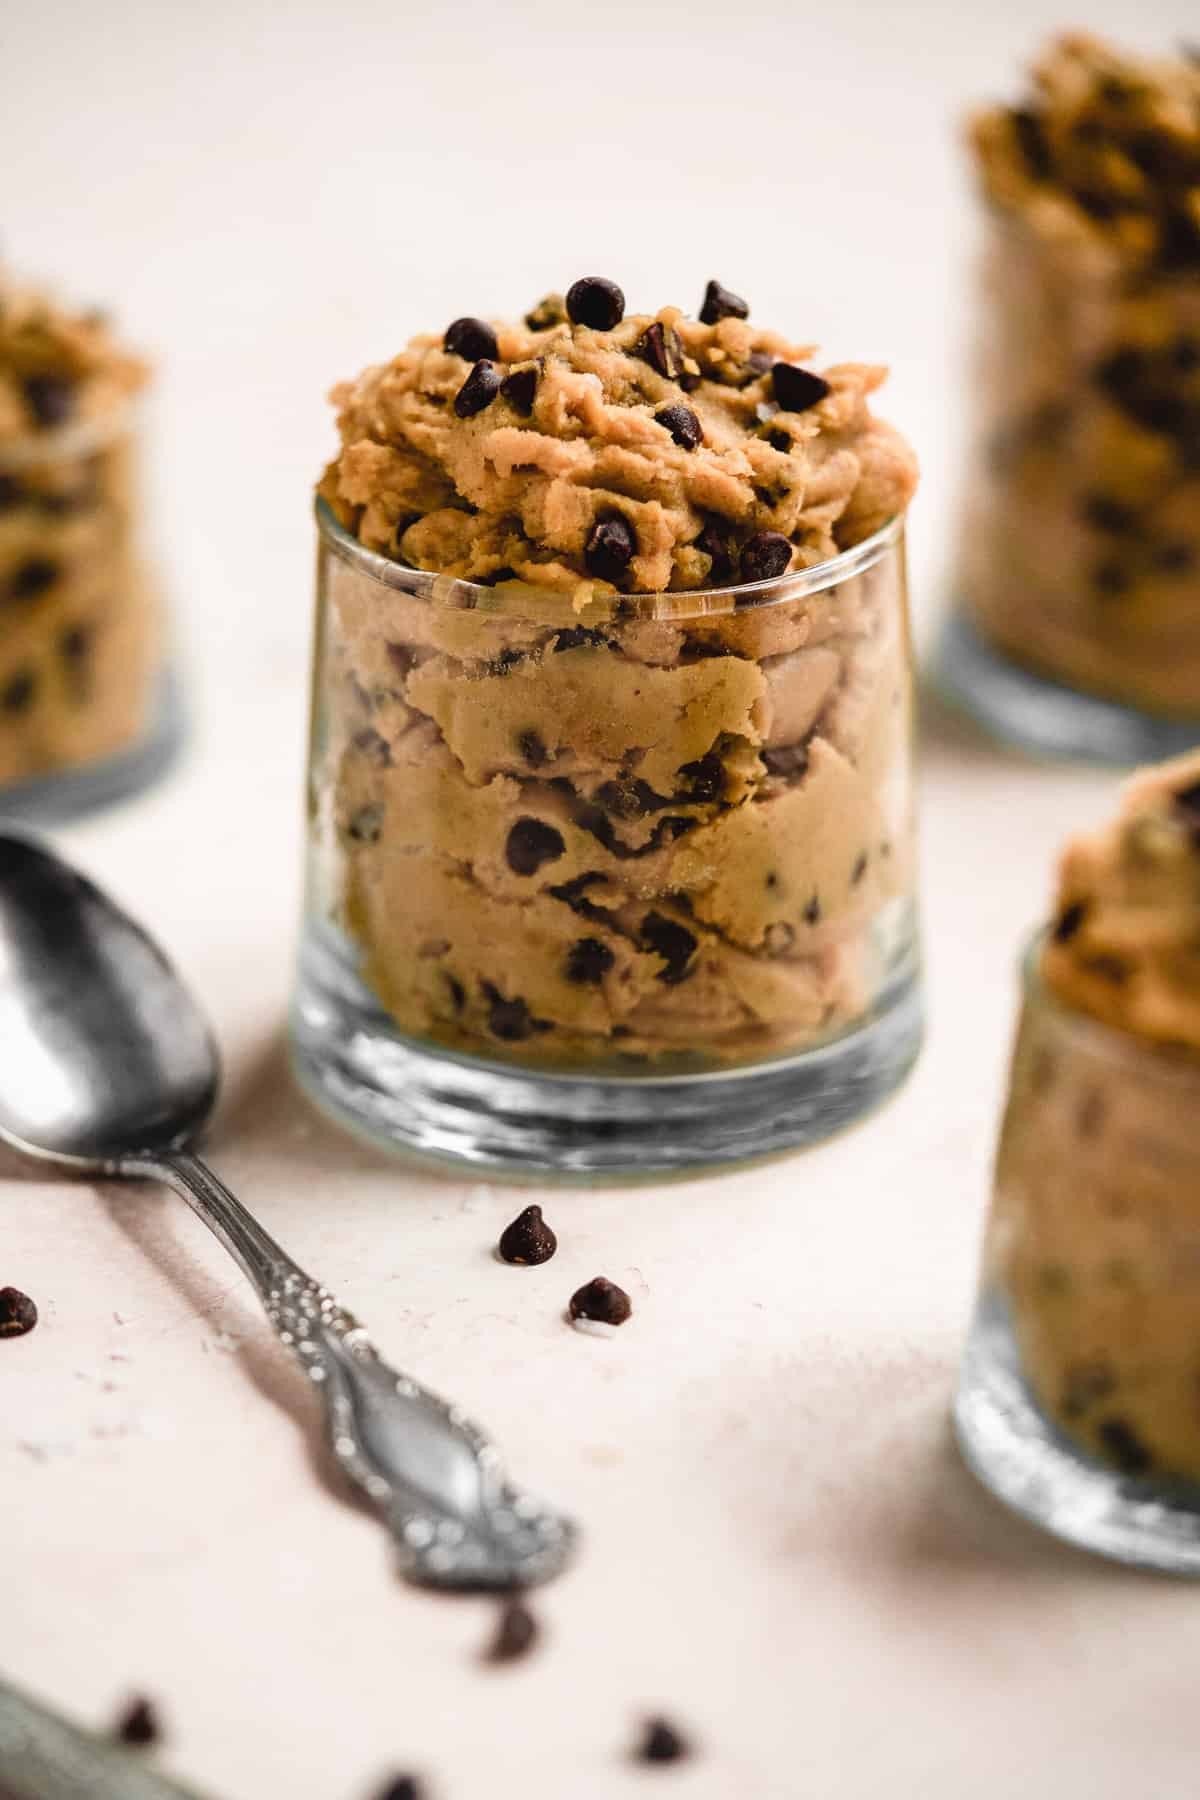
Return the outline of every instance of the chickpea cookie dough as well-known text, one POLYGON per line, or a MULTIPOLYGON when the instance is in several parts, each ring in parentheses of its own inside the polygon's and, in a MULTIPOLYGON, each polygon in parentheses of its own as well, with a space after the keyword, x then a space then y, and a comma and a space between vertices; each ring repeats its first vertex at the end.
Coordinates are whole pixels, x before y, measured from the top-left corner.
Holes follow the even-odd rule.
POLYGON ((149 683, 158 658, 157 607, 135 550, 138 499, 134 483, 130 407, 147 374, 143 364, 119 346, 102 314, 70 312, 42 291, 21 286, 0 271, 0 611, 0 786, 103 759, 132 744, 145 724, 149 683))
POLYGON ((516 326, 464 317, 335 390, 342 444, 319 489, 344 531, 369 550, 414 569, 474 584, 471 603, 386 585, 346 558, 333 561, 327 598, 327 803, 341 872, 336 909, 372 987, 405 1032, 484 1055, 592 1066, 678 1058, 726 1064, 807 1043, 848 1025, 870 1006, 878 978, 878 921, 903 903, 910 876, 908 653, 901 562, 885 555, 829 590, 787 599, 786 578, 861 542, 903 514, 917 479, 908 444, 869 410, 884 369, 849 363, 815 372, 811 350, 750 324, 746 302, 712 281, 697 320, 672 307, 631 317, 615 284, 594 276, 542 302, 516 326), (780 581, 778 603, 737 608, 712 589, 780 581))
POLYGON ((1074 33, 1055 40, 1035 68, 1032 94, 1016 107, 991 107, 973 122, 972 148, 991 219, 985 245, 974 393, 980 446, 966 503, 960 562, 962 600, 979 631, 1012 660, 1074 687, 1165 717, 1200 718, 1200 59, 1184 53, 1152 62, 1127 55, 1089 36, 1074 33))
POLYGON ((1200 1109, 1200 752, 1143 773, 1127 784, 1119 816, 1109 827, 1070 843, 1063 857, 1056 915, 1042 953, 1041 976, 1048 999, 1027 1004, 1014 1067, 1013 1090, 999 1158, 990 1254, 995 1278, 1008 1299, 1026 1373, 1046 1414, 1093 1454, 1130 1474, 1200 1479, 1200 1161, 1195 1132, 1200 1109))

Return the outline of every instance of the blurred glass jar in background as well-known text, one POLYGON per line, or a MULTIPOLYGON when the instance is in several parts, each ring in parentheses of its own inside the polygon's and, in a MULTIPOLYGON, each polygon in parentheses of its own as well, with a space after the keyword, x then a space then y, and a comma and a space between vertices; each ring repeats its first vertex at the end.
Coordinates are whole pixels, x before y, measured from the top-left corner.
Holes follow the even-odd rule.
POLYGON ((163 770, 177 743, 177 716, 167 674, 160 591, 145 554, 143 505, 139 481, 145 366, 117 345, 102 315, 68 313, 40 292, 29 292, 0 278, 0 609, 0 814, 44 823, 68 816, 134 791, 163 770))
POLYGON ((973 137, 988 213, 976 298, 975 357, 970 396, 973 427, 957 568, 956 605, 942 636, 936 670, 941 686, 997 736, 1032 750, 1118 763, 1155 760, 1200 742, 1200 66, 1185 58, 1151 64, 1126 57, 1082 35, 1054 43, 1036 70, 1036 93, 1027 106, 989 110, 976 120, 973 137))
POLYGON ((902 518, 821 566, 735 588, 575 599, 514 580, 488 587, 416 570, 366 549, 319 503, 317 662, 310 775, 309 917, 292 1023, 298 1070, 312 1093, 347 1122, 392 1144, 475 1163, 583 1175, 685 1168, 753 1157, 825 1136, 878 1103, 906 1074, 920 1046, 910 734, 910 665, 902 518))

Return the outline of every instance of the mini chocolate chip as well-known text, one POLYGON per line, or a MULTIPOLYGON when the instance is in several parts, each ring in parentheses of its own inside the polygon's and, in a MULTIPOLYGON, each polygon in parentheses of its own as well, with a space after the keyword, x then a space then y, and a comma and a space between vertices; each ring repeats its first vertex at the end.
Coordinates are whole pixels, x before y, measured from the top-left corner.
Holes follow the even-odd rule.
POLYGON ((373 1800, 426 1800, 426 1791, 423 1784, 412 1774, 402 1774, 389 1779, 375 1796, 373 1800))
POLYGON ((780 429, 773 428, 767 432, 767 441, 771 447, 782 453, 791 452, 793 441, 789 433, 780 429))
POLYGON ((1101 493, 1085 495, 1080 504, 1080 514, 1088 524, 1098 531, 1120 535, 1132 531, 1136 523, 1136 514, 1131 508, 1112 497, 1101 493))
POLYGON ((625 298, 620 288, 610 280, 596 276, 582 277, 571 285, 567 293, 566 307, 569 318, 575 324, 603 331, 611 330, 623 319, 625 308, 625 298))
POLYGON ((675 443, 686 450, 695 450, 703 440, 703 431, 699 419, 694 411, 683 403, 675 403, 661 409, 654 414, 655 421, 668 430, 675 443))
POLYGON ((1087 902, 1075 902, 1068 905, 1059 915, 1053 927, 1052 934, 1054 941, 1060 943, 1067 943, 1077 934, 1083 923, 1088 910, 1087 902))
POLYGON ((690 1745, 677 1728, 660 1716, 647 1721, 641 1738, 635 1750, 635 1760, 648 1763, 672 1763, 685 1759, 690 1753, 690 1745))
POLYGON ((1175 810, 1181 814, 1183 820, 1200 841, 1200 781, 1174 793, 1173 802, 1175 810))
POLYGON ((376 843, 380 837, 384 810, 381 804, 371 804, 359 808, 351 817, 347 826, 348 835, 357 842, 368 844, 376 843))
POLYGON ((560 832, 536 817, 524 816, 516 821, 510 830, 506 844, 506 859, 514 873, 524 876, 533 875, 545 863, 556 860, 564 854, 565 842, 560 832))
POLYGON ((152 1703, 146 1697, 136 1697, 119 1716, 113 1733, 121 1743, 131 1746, 148 1746, 160 1741, 162 1734, 158 1716, 152 1703))
POLYGON ((713 279, 708 281, 699 317, 702 324, 713 325, 728 317, 744 319, 749 316, 750 308, 748 303, 738 295, 725 289, 717 280, 713 279))
POLYGON ((1017 108, 1012 111, 1010 117, 1021 153, 1032 176, 1038 181, 1047 179, 1052 171, 1053 161, 1044 126, 1039 116, 1028 108, 1017 108))
POLYGON ((550 1022, 533 1018, 523 998, 508 999, 486 981, 482 986, 489 1003, 488 1028, 494 1036, 505 1041, 522 1041, 535 1034, 551 1030, 550 1022))
POLYGON ((741 548, 741 575, 744 582, 755 582, 783 575, 791 562, 792 546, 787 537, 778 532, 760 531, 752 536, 741 548))
POLYGON ((557 1248, 557 1238, 551 1228, 545 1223, 540 1205, 530 1204, 502 1232, 498 1244, 499 1256, 507 1263, 515 1265, 539 1265, 553 1257, 557 1248))
POLYGON ((486 321, 470 316, 455 319, 444 333, 443 346, 446 351, 461 357, 468 362, 476 363, 483 359, 494 360, 498 358, 498 341, 495 331, 486 321))
POLYGON ((675 380, 683 373, 684 367, 682 346, 676 331, 656 320, 645 331, 634 346, 632 354, 648 363, 658 373, 665 378, 675 380))
POLYGON ((729 579, 733 573, 733 564, 728 541, 715 520, 709 518, 694 543, 695 547, 710 557, 711 565, 709 573, 711 581, 718 583, 729 579))
POLYGON ((0 1289, 0 1337, 21 1336, 34 1329, 38 1321, 38 1310, 33 1300, 15 1287, 7 1286, 0 1289))
POLYGON ((501 1604, 496 1632, 485 1653, 485 1661, 494 1664, 506 1663, 522 1658, 535 1647, 540 1634, 536 1618, 522 1600, 508 1597, 501 1604))
POLYGON ((8 714, 17 714, 27 710, 34 698, 37 686, 37 677, 34 671, 26 669, 16 672, 0 689, 0 710, 8 714))
POLYGON ((531 415, 539 378, 538 366, 531 365, 513 371, 502 381, 500 392, 516 412, 524 416, 531 415))
POLYGON ((544 331, 566 322, 567 317, 565 304, 562 296, 555 292, 542 298, 537 304, 525 317, 525 324, 529 330, 537 332, 544 331))
POLYGON ((804 916, 805 922, 815 926, 820 920, 822 916, 822 910, 819 897, 815 892, 805 907, 804 916))
POLYGON ((545 744, 538 732, 531 729, 521 732, 517 739, 517 747, 525 762, 531 767, 535 768, 543 766, 547 760, 548 754, 545 744))
POLYGON ((573 1294, 569 1303, 569 1315, 572 1320, 582 1318, 618 1326, 632 1315, 632 1304, 628 1293, 607 1278, 599 1276, 584 1285, 573 1294))
POLYGON ((823 400, 831 391, 829 383, 811 371, 783 362, 775 362, 772 368, 772 387, 775 398, 782 410, 794 413, 803 412, 823 400))
POLYGON ((565 971, 567 979, 579 985, 597 985, 614 964, 615 956, 610 947, 601 940, 592 936, 575 941, 567 953, 565 971))
POLYGON ((1196 560, 1196 554, 1192 544, 1181 541, 1159 545, 1152 553, 1151 560, 1156 568, 1168 574, 1181 574, 1191 570, 1196 560))
POLYGON ((1145 1475, 1152 1468, 1153 1459, 1149 1451, 1132 1427, 1125 1421, 1119 1418, 1110 1418, 1101 1422, 1097 1429, 1097 1434, 1106 1452, 1124 1473, 1133 1476, 1145 1475))
POLYGON ((590 573, 617 586, 625 574, 636 550, 636 538, 632 528, 623 516, 615 514, 597 522, 588 538, 585 550, 585 560, 590 573))
POLYGON ((643 921, 640 934, 642 945, 665 960, 666 966, 656 978, 670 986, 684 981, 690 971, 689 966, 698 948, 698 942, 693 933, 677 922, 655 911, 650 911, 643 921))
POLYGON ((453 406, 457 416, 464 419, 474 416, 491 404, 504 382, 499 369, 493 361, 481 360, 475 364, 463 385, 455 396, 453 406))
POLYGON ((721 799, 725 785, 725 768, 717 751, 711 750, 698 759, 681 766, 679 771, 685 782, 685 797, 695 803, 711 803, 721 799))
POLYGON ((1092 583, 1098 593, 1107 598, 1116 598, 1126 593, 1131 585, 1130 573, 1118 563, 1108 560, 1098 565, 1093 569, 1091 577, 1092 583))
POLYGON ((44 428, 54 428, 67 422, 75 412, 77 394, 74 382, 52 373, 26 376, 23 386, 24 395, 38 425, 44 428))
POLYGON ((16 600, 26 600, 38 598, 58 580, 60 573, 59 565, 47 558, 33 557, 27 559, 18 566, 10 580, 8 590, 10 597, 16 600))
POLYGON ((24 491, 21 484, 16 477, 0 472, 0 512, 11 510, 21 503, 25 497, 24 491))
POLYGON ((461 1012, 466 1002, 466 991, 462 984, 451 972, 443 970, 443 974, 456 1012, 461 1012))
POLYGON ((867 853, 863 852, 857 857, 851 873, 851 885, 856 886, 861 882, 867 870, 869 858, 867 853))

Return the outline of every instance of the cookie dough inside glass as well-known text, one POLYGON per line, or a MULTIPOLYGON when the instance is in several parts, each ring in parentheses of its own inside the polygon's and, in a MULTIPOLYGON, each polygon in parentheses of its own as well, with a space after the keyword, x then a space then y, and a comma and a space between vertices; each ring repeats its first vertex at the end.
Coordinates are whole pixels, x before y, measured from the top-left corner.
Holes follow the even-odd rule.
POLYGON ((1020 105, 984 110, 972 126, 974 157, 989 215, 981 268, 973 395, 976 431, 959 558, 959 592, 967 617, 985 642, 1006 658, 1066 686, 1163 718, 1200 721, 1200 63, 1185 54, 1153 61, 1127 55, 1087 35, 1069 34, 1052 44, 1035 68, 1032 92, 1020 105))
POLYGON ((0 642, 0 786, 101 762, 134 745, 146 730, 161 660, 158 597, 141 556, 136 403, 148 375, 144 364, 119 344, 103 314, 71 311, 43 291, 22 286, 0 271, 0 600, 5 620, 0 642))
POLYGON ((1071 842, 1063 857, 1057 906, 1026 1001, 998 1161, 988 1253, 989 1279, 1006 1302, 1025 1374, 1045 1415, 1089 1454, 1128 1475, 1200 1481, 1200 1160, 1195 1136, 1200 1107, 1200 753, 1143 773, 1127 786, 1118 818, 1106 828, 1071 842))
POLYGON ((589 277, 512 325, 464 317, 334 391, 343 446, 320 484, 326 524, 313 807, 321 892, 371 988, 406 1035, 486 1057, 591 1069, 723 1065, 789 1051, 843 1031, 868 1014, 902 939, 912 948, 909 663, 900 531, 917 476, 911 449, 868 405, 886 371, 863 363, 814 370, 811 349, 748 323, 746 303, 712 282, 697 320, 675 308, 629 317, 613 283, 589 277), (860 546, 865 554, 826 580, 810 572, 860 546))

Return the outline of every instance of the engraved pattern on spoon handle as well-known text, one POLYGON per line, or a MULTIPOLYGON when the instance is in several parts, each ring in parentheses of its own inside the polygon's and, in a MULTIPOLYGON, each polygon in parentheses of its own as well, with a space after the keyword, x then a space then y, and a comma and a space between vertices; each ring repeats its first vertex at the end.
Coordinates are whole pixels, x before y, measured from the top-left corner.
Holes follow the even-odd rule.
POLYGON ((382 1362, 360 1323, 285 1253, 222 1182, 193 1154, 181 1152, 123 1156, 118 1172, 165 1181, 181 1194, 247 1273, 281 1342, 292 1352, 323 1399, 327 1435, 340 1467, 382 1515, 398 1545, 405 1572, 414 1580, 439 1587, 510 1587, 535 1583, 556 1574, 572 1552, 574 1527, 505 1481, 496 1449, 460 1411, 382 1362))

